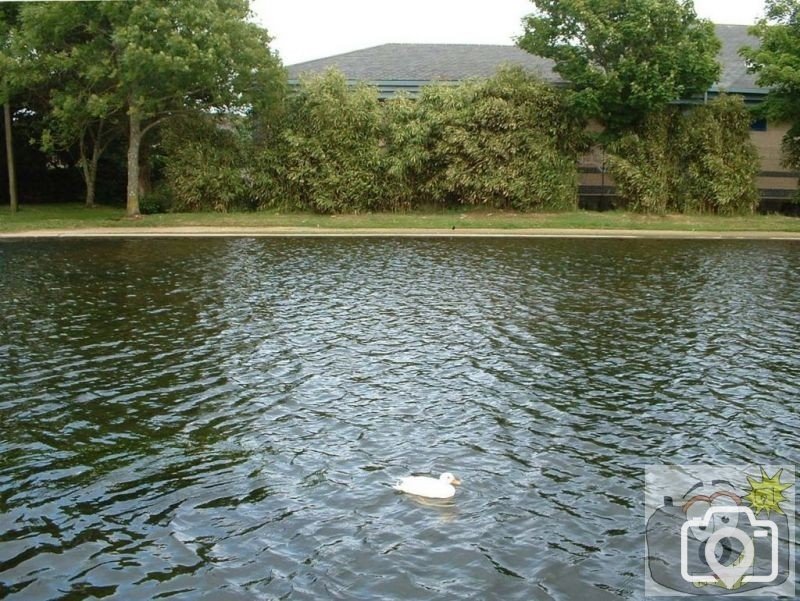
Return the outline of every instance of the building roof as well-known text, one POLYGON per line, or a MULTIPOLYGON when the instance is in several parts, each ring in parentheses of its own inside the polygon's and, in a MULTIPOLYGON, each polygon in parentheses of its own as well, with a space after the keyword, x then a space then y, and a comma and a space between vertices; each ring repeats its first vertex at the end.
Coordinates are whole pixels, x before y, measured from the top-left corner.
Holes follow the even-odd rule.
POLYGON ((289 66, 290 78, 295 79, 301 74, 309 72, 320 72, 332 67, 338 68, 350 80, 377 81, 460 81, 465 79, 491 77, 502 65, 519 65, 551 81, 559 81, 559 76, 553 72, 553 61, 533 55, 515 46, 507 45, 443 44, 386 44, 383 45, 289 66))
MULTIPOLYGON (((338 68, 350 82, 362 81, 377 85, 382 96, 388 96, 402 89, 415 94, 422 85, 431 82, 455 82, 471 78, 484 78, 492 76, 499 67, 506 65, 520 66, 552 83, 564 83, 559 75, 553 71, 554 64, 551 60, 533 55, 515 46, 505 45, 443 44, 387 44, 288 66, 290 80, 297 81, 302 74, 322 72, 330 68, 338 68)), ((747 45, 758 45, 759 39, 748 35, 748 25, 716 25, 716 32, 722 43, 719 59, 722 65, 722 74, 717 86, 712 87, 711 92, 726 91, 756 94, 767 92, 756 85, 754 75, 748 73, 746 63, 739 53, 740 48, 747 45)))
POLYGON ((720 80, 714 89, 721 89, 729 91, 754 91, 759 90, 766 94, 767 90, 759 88, 756 83, 756 75, 748 73, 745 59, 740 56, 739 52, 742 47, 749 46, 756 47, 760 45, 760 39, 748 33, 749 26, 739 25, 719 25, 715 25, 716 33, 722 44, 722 48, 718 57, 722 67, 722 72, 720 80))

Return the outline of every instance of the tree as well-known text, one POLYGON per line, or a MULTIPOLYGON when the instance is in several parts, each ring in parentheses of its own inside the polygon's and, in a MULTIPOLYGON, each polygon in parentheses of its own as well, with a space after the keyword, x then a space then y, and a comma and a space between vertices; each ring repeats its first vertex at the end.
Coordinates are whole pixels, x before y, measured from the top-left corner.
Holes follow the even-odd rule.
POLYGON ((524 33, 518 40, 519 46, 532 53, 552 59, 555 63, 555 71, 572 86, 572 102, 581 115, 599 120, 614 137, 641 124, 647 116, 672 101, 705 92, 718 78, 721 69, 716 59, 720 47, 711 22, 697 18, 691 0, 532 0, 537 10, 524 19, 524 33))
POLYGON ((14 4, 0 6, 0 75, 0 99, 3 105, 6 153, 8 177, 10 208, 12 214, 18 210, 18 201, 15 164, 14 159, 12 129, 13 123, 11 105, 11 97, 12 87, 8 75, 12 70, 14 62, 10 52, 11 33, 15 25, 18 11, 18 6, 14 4))
POLYGON ((109 23, 102 19, 95 3, 70 3, 25 8, 22 15, 23 24, 17 43, 17 53, 22 63, 20 70, 26 89, 37 88, 44 90, 46 108, 43 112, 44 127, 41 137, 42 149, 47 152, 72 150, 77 147, 79 157, 77 163, 86 188, 85 203, 90 207, 95 205, 97 171, 100 158, 113 140, 124 134, 122 107, 113 101, 116 81, 109 74, 108 42, 105 38, 111 33, 109 23))
POLYGON ((250 22, 249 0, 210 0, 200 3, 190 0, 139 0, 135 2, 61 3, 35 3, 22 8, 25 28, 31 35, 26 36, 28 57, 50 75, 60 73, 70 84, 53 95, 53 117, 58 124, 58 138, 63 142, 71 134, 76 144, 82 140, 92 147, 92 160, 84 155, 82 163, 91 171, 94 160, 106 143, 116 121, 124 120, 128 138, 127 161, 127 212, 131 217, 139 214, 140 158, 143 140, 147 133, 173 116, 198 111, 218 112, 243 110, 272 102, 284 76, 278 59, 269 49, 270 38, 265 30, 250 22))
POLYGON ((51 112, 47 121, 49 127, 43 132, 42 143, 44 151, 74 148, 76 135, 79 157, 78 162, 85 187, 85 207, 94 207, 96 199, 96 186, 99 162, 111 143, 125 133, 120 113, 107 113, 102 110, 98 112, 95 106, 96 96, 90 95, 87 99, 81 90, 66 88, 54 93, 51 112))
POLYGON ((784 160, 788 167, 800 168, 800 0, 766 0, 765 9, 765 18, 760 21, 751 29, 751 33, 759 37, 761 41, 759 48, 747 47, 742 49, 742 54, 748 61, 751 70, 757 74, 757 85, 771 89, 761 110, 770 118, 783 122, 792 124, 784 139, 784 160))

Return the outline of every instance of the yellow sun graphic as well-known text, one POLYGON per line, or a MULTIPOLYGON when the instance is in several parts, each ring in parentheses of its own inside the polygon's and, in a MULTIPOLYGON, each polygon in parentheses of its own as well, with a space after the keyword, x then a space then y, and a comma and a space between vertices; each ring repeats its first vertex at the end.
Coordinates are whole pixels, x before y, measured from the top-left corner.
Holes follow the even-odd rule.
POLYGON ((777 473, 770 477, 763 467, 761 467, 761 480, 747 476, 749 487, 749 492, 742 498, 749 503, 755 515, 758 516, 762 511, 766 511, 768 517, 771 512, 781 514, 785 514, 781 507, 781 503, 785 503, 789 501, 782 493, 791 487, 792 483, 783 483, 779 480, 784 470, 780 469, 777 473))

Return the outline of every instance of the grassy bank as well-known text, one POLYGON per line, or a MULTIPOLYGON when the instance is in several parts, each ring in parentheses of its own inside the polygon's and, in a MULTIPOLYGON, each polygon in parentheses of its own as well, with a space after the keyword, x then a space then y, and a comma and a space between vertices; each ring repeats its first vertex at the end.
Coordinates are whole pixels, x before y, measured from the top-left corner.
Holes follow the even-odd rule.
POLYGON ((531 214, 495 211, 437 211, 401 213, 388 213, 330 216, 305 213, 281 213, 277 211, 266 211, 253 213, 180 213, 144 216, 138 219, 127 219, 123 209, 107 207, 88 209, 79 204, 60 204, 56 205, 28 205, 12 216, 7 207, 0 208, 0 232, 13 232, 48 229, 72 230, 86 228, 145 227, 236 227, 259 228, 284 227, 313 227, 337 229, 430 229, 473 228, 506 230, 521 229, 562 229, 715 231, 800 232, 800 218, 772 215, 758 215, 742 217, 723 217, 708 215, 674 215, 658 216, 616 212, 597 212, 581 211, 546 214, 531 214))

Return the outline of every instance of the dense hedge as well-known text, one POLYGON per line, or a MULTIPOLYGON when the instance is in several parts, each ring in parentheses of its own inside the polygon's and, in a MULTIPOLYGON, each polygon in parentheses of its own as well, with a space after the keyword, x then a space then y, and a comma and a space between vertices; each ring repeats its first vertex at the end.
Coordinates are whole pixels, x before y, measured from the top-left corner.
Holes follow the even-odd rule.
POLYGON ((404 207, 415 202, 451 206, 455 205, 486 206, 524 210, 571 209, 577 206, 577 162, 579 151, 583 149, 584 124, 571 117, 561 93, 518 69, 505 69, 489 80, 467 82, 457 86, 439 85, 426 88, 416 102, 405 100, 389 103, 388 159, 393 182, 406 188, 399 204, 404 207))
POLYGON ((684 175, 681 210, 693 212, 708 212, 726 214, 755 212, 759 199, 756 180, 760 167, 758 152, 750 136, 750 126, 753 118, 740 96, 723 96, 690 112, 684 119, 678 146, 680 150, 681 171, 684 175))
MULTIPOLYGON (((191 117, 175 121, 164 134, 166 180, 177 210, 227 210, 275 207, 328 213, 410 209, 427 206, 480 206, 531 211, 576 209, 578 156, 587 148, 586 124, 571 116, 564 93, 517 69, 503 69, 492 79, 426 87, 417 99, 401 97, 381 102, 376 89, 361 85, 351 87, 340 72, 332 71, 305 79, 287 99, 279 117, 271 116, 267 134, 262 134, 252 118, 191 117)), ((650 116, 643 126, 608 145, 610 170, 623 206, 634 211, 661 213, 673 211, 733 213, 753 211, 758 198, 755 182, 759 159, 749 136, 750 114, 739 97, 722 97, 706 105, 684 109, 674 106, 650 116)))
MULTIPOLYGON (((193 115, 174 120, 164 131, 162 138, 165 156, 164 171, 174 211, 202 211, 206 210, 223 211, 256 209, 268 200, 274 185, 274 175, 270 168, 262 169, 250 129, 246 121, 241 119, 208 115, 193 115)), ((146 198, 142 205, 148 207, 146 198)))
POLYGON ((356 212, 382 208, 382 195, 387 192, 382 182, 383 160, 381 137, 382 112, 376 89, 363 85, 349 87, 341 72, 329 71, 323 75, 311 77, 303 80, 298 91, 289 98, 286 125, 283 135, 282 156, 277 167, 283 199, 273 199, 273 203, 323 212, 356 212))
POLYGON ((425 89, 418 100, 398 98, 382 103, 373 87, 349 85, 341 73, 334 71, 302 80, 297 91, 288 98, 279 130, 266 141, 248 132, 238 120, 221 122, 212 116, 188 118, 175 122, 164 135, 166 178, 177 210, 223 210, 262 207, 311 210, 324 213, 411 209, 418 206, 486 206, 521 209, 568 209, 577 207, 577 158, 582 146, 584 124, 570 117, 561 93, 519 70, 510 68, 487 81, 475 81, 456 86, 439 85, 425 89))
POLYGON ((628 209, 643 212, 706 212, 726 214, 753 212, 758 202, 756 179, 759 169, 758 153, 749 136, 749 128, 752 117, 741 98, 736 96, 723 96, 705 105, 683 110, 677 107, 670 107, 649 117, 639 131, 631 132, 609 145, 609 167, 623 205, 628 209))
POLYGON ((674 130, 680 119, 680 114, 677 109, 670 107, 666 111, 649 116, 637 131, 629 133, 608 145, 608 166, 615 183, 617 195, 623 205, 629 210, 643 212, 665 213, 669 209, 676 209, 677 190, 680 177, 672 141, 674 130))

